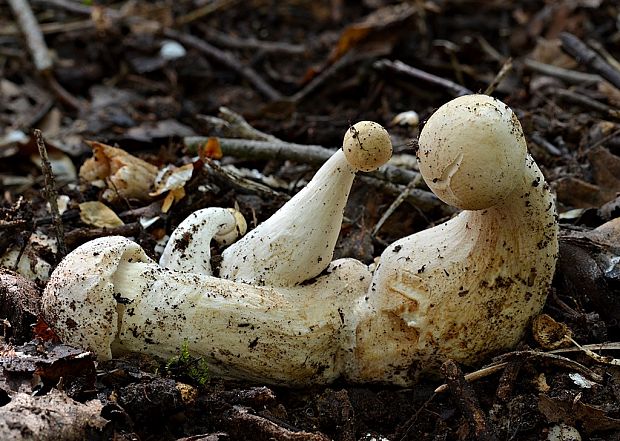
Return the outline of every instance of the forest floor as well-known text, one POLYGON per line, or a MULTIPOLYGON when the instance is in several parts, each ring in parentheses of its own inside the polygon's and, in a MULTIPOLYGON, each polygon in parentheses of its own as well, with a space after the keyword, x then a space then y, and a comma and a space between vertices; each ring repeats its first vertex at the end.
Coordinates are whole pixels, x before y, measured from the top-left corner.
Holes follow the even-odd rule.
MULTIPOLYGON (((319 1, 209 0, 91 2, 66 0, 0 1, 0 261, 7 270, 0 273, 0 317, 5 323, 0 349, 0 439, 229 440, 561 440, 620 440, 620 228, 615 221, 620 211, 620 4, 612 0, 505 1, 501 0, 319 1), (552 338, 530 328, 517 349, 488 360, 491 370, 462 366, 463 372, 481 374, 467 383, 459 372, 444 391, 434 392, 444 380, 423 380, 413 388, 339 383, 319 387, 289 388, 214 378, 193 355, 181 354, 176 361, 137 355, 97 363, 89 353, 60 344, 40 316, 40 298, 48 277, 64 255, 90 239, 110 235, 130 236, 157 260, 163 239, 192 211, 209 206, 238 207, 252 227, 270 216, 309 180, 322 161, 289 143, 338 148, 349 125, 361 120, 377 121, 389 130, 400 167, 415 171, 414 150, 420 124, 445 102, 466 93, 489 93, 507 103, 520 118, 530 150, 557 197, 561 236, 557 272, 544 309, 557 334, 552 338), (174 184, 154 186, 154 176, 134 176, 103 187, 79 169, 94 153, 108 150, 111 164, 125 164, 129 153, 178 178, 174 184), (592 230, 611 221, 607 235, 592 230), (281 149, 277 157, 266 150, 271 144, 281 149), (30 6, 37 21, 25 20, 30 6), (48 202, 58 201, 58 218, 48 202), (41 163, 46 155, 54 173, 41 163), (107 211, 89 201, 106 202, 107 211)), ((407 173, 395 176, 360 176, 354 184, 334 258, 349 256, 370 264, 394 240, 443 222, 455 213, 418 182, 408 186, 407 173), (400 195, 402 201, 384 221, 381 217, 400 195)))

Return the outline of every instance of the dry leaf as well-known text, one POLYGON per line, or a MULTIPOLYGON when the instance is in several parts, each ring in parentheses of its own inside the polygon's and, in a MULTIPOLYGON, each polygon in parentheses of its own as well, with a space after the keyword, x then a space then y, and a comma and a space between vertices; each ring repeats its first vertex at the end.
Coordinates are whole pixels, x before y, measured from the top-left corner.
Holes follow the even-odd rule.
POLYGON ((103 180, 106 184, 107 188, 102 196, 107 201, 113 201, 119 197, 130 199, 149 200, 149 191, 157 174, 157 167, 128 153, 122 149, 109 146, 101 143, 91 141, 87 142, 93 150, 93 157, 85 161, 79 172, 80 178, 92 184, 99 180, 103 180))
POLYGON ((572 332, 565 324, 557 322, 553 318, 546 314, 541 314, 534 319, 532 325, 532 330, 533 336, 537 343, 543 348, 549 350, 570 346, 572 344, 571 340, 572 332))
POLYGON ((575 425, 576 422, 580 422, 582 427, 588 432, 620 429, 620 419, 612 418, 608 416, 604 410, 599 408, 582 402, 578 399, 571 399, 553 398, 541 393, 539 397, 538 409, 551 422, 563 422, 570 425, 575 425))
POLYGON ((207 142, 200 146, 198 152, 201 159, 205 162, 205 158, 216 159, 222 159, 223 155, 220 142, 218 138, 214 137, 209 137, 207 142))
POLYGON ((79 204, 80 212, 80 218, 85 224, 102 228, 111 228, 123 225, 123 221, 117 216, 115 212, 104 204, 98 201, 90 201, 79 204))

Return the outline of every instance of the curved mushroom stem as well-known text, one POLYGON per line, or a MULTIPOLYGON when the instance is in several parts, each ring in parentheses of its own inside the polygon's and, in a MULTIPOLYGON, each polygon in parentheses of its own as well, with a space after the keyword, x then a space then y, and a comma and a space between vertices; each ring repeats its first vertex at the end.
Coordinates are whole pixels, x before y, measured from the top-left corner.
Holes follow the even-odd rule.
MULTIPOLYGON (((351 380, 403 384, 412 384, 421 373, 436 372, 443 361, 449 358, 467 364, 477 363, 487 356, 515 345, 522 337, 528 323, 542 309, 554 271, 558 248, 558 231, 554 201, 542 174, 529 154, 518 167, 520 177, 511 186, 512 190, 493 206, 475 211, 464 211, 446 223, 397 241, 384 251, 367 296, 359 301, 355 316, 359 318, 355 358, 357 363, 348 375, 351 380)), ((420 154, 420 162, 424 162, 426 150, 420 154)), ((475 199, 467 197, 468 203, 475 199)))
POLYGON ((257 287, 203 275, 173 271, 161 267, 151 260, 137 244, 121 237, 106 237, 86 243, 67 256, 52 275, 43 298, 45 320, 56 330, 63 341, 94 352, 102 360, 126 351, 142 352, 165 357, 177 355, 186 341, 192 353, 203 356, 209 364, 210 371, 217 376, 292 385, 328 383, 341 375, 352 347, 351 308, 355 299, 369 284, 370 274, 366 266, 352 259, 344 259, 333 263, 326 274, 320 277, 312 285, 290 288, 257 287))
POLYGON ((172 233, 158 262, 162 267, 178 271, 185 271, 199 274, 212 275, 210 244, 212 239, 221 244, 230 244, 240 235, 245 234, 246 228, 245 220, 238 210, 215 207, 210 207, 198 210, 189 215, 172 233))
POLYGON ((335 153, 320 169, 307 186, 298 193, 271 217, 224 251, 220 274, 224 278, 255 285, 272 286, 293 286, 317 276, 325 269, 331 260, 341 227, 344 210, 356 171, 361 170, 367 171, 375 169, 387 161, 391 154, 391 144, 388 134, 379 124, 371 122, 361 122, 352 127, 347 134, 343 148, 335 153))

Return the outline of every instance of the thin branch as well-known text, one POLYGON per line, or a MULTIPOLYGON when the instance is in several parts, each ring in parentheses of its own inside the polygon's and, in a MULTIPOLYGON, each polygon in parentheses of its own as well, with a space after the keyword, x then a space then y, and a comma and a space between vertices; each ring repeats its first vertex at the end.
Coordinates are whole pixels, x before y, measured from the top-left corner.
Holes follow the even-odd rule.
POLYGON ((551 92, 567 102, 579 105, 615 118, 620 118, 620 111, 585 95, 574 92, 570 90, 554 88, 551 92))
MULTIPOLYGON (((218 138, 223 154, 238 157, 249 160, 269 160, 273 159, 284 160, 289 160, 304 164, 319 165, 323 164, 335 151, 321 146, 297 144, 280 141, 263 141, 227 138, 218 138)), ((419 173, 387 164, 375 171, 368 173, 369 176, 399 184, 408 184, 417 177, 419 173)), ((194 137, 184 137, 185 145, 191 153, 197 152, 201 145, 208 141, 210 137, 194 137)))
POLYGON ((453 95, 458 97, 459 96, 473 94, 473 91, 467 88, 449 80, 410 66, 398 60, 394 61, 383 59, 374 63, 374 67, 381 69, 388 69, 398 73, 407 75, 412 78, 419 79, 434 84, 438 85, 444 88, 453 95))
POLYGON ((397 197, 388 208, 384 213, 375 226, 370 234, 374 237, 378 232, 386 221, 407 198, 410 195, 411 191, 419 185, 422 178, 420 174, 417 177, 410 181, 405 188, 397 197))
POLYGON ((505 77, 513 68, 512 58, 508 58, 503 64, 500 70, 493 80, 486 89, 483 93, 487 95, 492 95, 498 86, 505 77))
POLYGON ((564 32, 560 34, 563 49, 580 63, 585 65, 604 78, 616 87, 620 89, 620 72, 608 63, 600 55, 590 48, 576 36, 568 32, 564 32))
POLYGON ((283 99, 282 95, 259 76, 254 69, 242 63, 230 54, 221 50, 197 37, 171 29, 164 29, 163 33, 167 37, 181 42, 198 50, 214 60, 233 70, 238 73, 251 83, 257 90, 271 100, 277 101, 283 99))
POLYGON ((58 255, 60 259, 67 254, 67 250, 65 242, 64 231, 62 220, 57 204, 58 198, 54 176, 48 156, 44 140, 40 130, 34 129, 33 133, 41 159, 42 171, 44 176, 45 196, 50 206, 52 221, 56 235, 58 255))
POLYGON ((457 405, 466 421, 470 424, 475 434, 475 439, 483 441, 497 441, 498 439, 493 425, 481 408, 475 393, 472 387, 465 379, 460 369, 455 362, 451 360, 447 360, 441 367, 441 371, 445 378, 451 393, 457 405))
POLYGON ((306 46, 284 42, 259 40, 254 38, 241 38, 227 34, 205 26, 205 32, 208 39, 223 47, 246 50, 258 50, 267 53, 297 55, 302 54, 306 52, 306 46))
POLYGON ((207 3, 199 8, 194 10, 187 14, 180 17, 175 20, 175 24, 179 26, 182 25, 188 24, 197 20, 202 19, 207 16, 219 11, 227 7, 232 6, 240 2, 238 0, 216 0, 207 3))
POLYGON ((29 3, 25 0, 7 0, 16 18, 18 24, 25 38, 28 48, 30 52, 37 71, 42 72, 49 71, 53 64, 50 56, 49 51, 38 23, 33 13, 29 3))
POLYGON ((573 84, 588 85, 595 84, 602 81, 604 79, 599 75, 586 73, 563 68, 543 63, 530 59, 525 59, 523 62, 525 67, 533 71, 556 78, 569 83, 573 84))

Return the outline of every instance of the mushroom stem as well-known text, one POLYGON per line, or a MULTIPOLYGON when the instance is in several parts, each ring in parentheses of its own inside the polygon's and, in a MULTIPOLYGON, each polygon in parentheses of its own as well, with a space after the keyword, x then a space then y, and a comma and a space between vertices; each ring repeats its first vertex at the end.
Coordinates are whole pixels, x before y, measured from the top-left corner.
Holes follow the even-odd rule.
POLYGON ((236 209, 228 209, 216 207, 210 207, 192 212, 173 232, 160 258, 159 263, 162 267, 178 271, 185 271, 199 274, 212 275, 210 243, 212 239, 221 244, 228 244, 232 242, 240 235, 245 234, 246 228, 245 218, 236 209))
POLYGON ((373 170, 387 161, 391 154, 391 143, 387 132, 377 123, 363 121, 350 128, 345 137, 343 149, 336 152, 320 169, 307 186, 298 193, 271 217, 224 251, 220 274, 224 278, 255 285, 278 286, 293 286, 317 276, 325 269, 331 260, 340 231, 344 210, 356 172, 373 170))
POLYGON ((519 122, 509 108, 497 100, 484 95, 471 95, 458 98, 441 107, 428 121, 420 136, 418 158, 422 175, 429 186, 441 199, 466 210, 448 222, 397 241, 384 251, 367 296, 359 301, 355 316, 359 318, 357 329, 356 366, 349 374, 352 380, 411 384, 423 373, 437 372, 442 362, 449 358, 467 364, 477 363, 490 354, 514 346, 522 336, 530 319, 542 309, 553 274, 558 250, 558 229, 553 198, 539 168, 526 152, 526 146, 519 122))
POLYGON ((211 372, 216 376, 291 385, 328 383, 340 376, 352 345, 351 308, 357 295, 367 289, 371 276, 366 266, 350 258, 333 262, 328 271, 311 285, 287 288, 257 287, 204 275, 173 271, 161 267, 151 260, 137 244, 121 237, 106 237, 86 243, 71 253, 60 265, 51 278, 43 299, 46 320, 55 327, 63 341, 94 352, 99 359, 108 359, 126 351, 149 353, 167 358, 179 353, 186 341, 192 353, 202 356, 208 361, 211 372))

